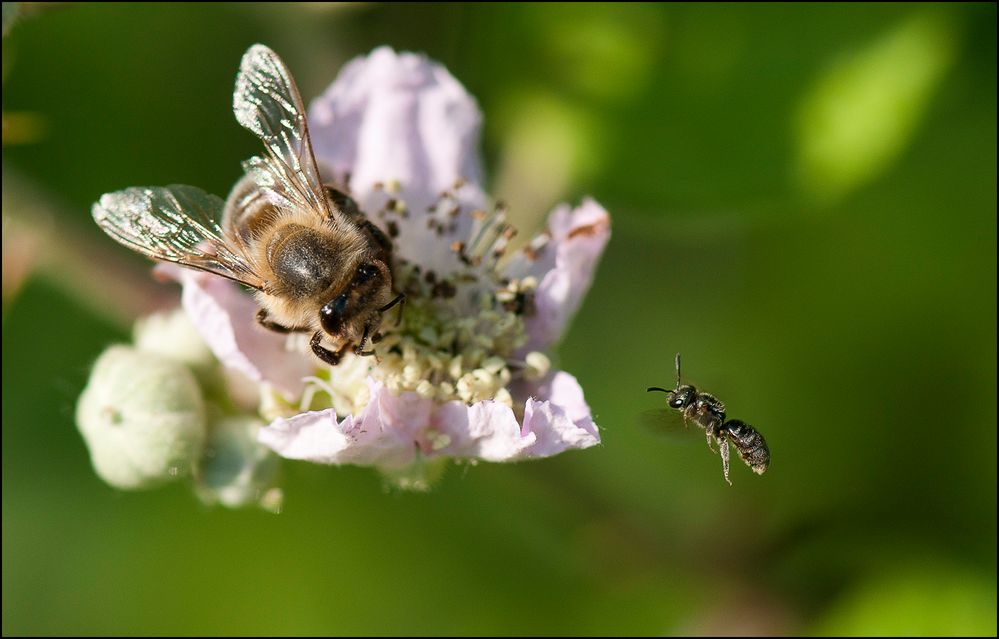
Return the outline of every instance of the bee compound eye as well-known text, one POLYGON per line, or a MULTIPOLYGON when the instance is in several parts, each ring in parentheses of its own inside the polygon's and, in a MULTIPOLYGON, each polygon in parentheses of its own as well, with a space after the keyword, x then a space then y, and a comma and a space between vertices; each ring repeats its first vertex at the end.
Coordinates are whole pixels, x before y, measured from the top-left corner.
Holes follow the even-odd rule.
POLYGON ((357 271, 356 280, 359 284, 365 282, 375 277, 378 273, 378 269, 373 264, 365 263, 358 267, 357 271))
POLYGON ((343 315, 346 308, 348 299, 346 295, 340 295, 323 306, 320 310, 320 322, 323 328, 327 333, 334 334, 338 334, 342 328, 343 322, 343 315))

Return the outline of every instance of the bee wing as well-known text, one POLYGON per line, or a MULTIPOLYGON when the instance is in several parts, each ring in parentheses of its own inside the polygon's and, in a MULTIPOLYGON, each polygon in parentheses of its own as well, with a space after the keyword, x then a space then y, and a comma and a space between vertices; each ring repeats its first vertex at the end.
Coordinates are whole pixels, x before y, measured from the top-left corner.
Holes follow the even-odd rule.
POLYGON ((183 185, 172 185, 165 187, 134 187, 104 195, 92 206, 92 214, 96 222, 108 235, 125 246, 154 259, 171 262, 216 274, 260 290, 263 284, 238 241, 227 239, 218 222, 225 203, 220 198, 195 187, 183 185))
POLYGON ((259 186, 275 199, 275 203, 285 207, 309 210, 328 218, 332 215, 319 174, 309 135, 304 107, 297 87, 287 67, 271 49, 261 44, 255 44, 243 56, 236 82, 233 99, 234 113, 239 123, 261 139, 267 150, 267 157, 253 158, 243 165, 252 173, 259 186))
POLYGON ((672 439, 690 443, 697 440, 686 436, 698 432, 703 435, 703 431, 697 431, 692 425, 685 428, 682 416, 679 412, 671 409, 660 408, 646 410, 641 413, 639 419, 642 426, 649 431, 658 435, 668 436, 672 439))

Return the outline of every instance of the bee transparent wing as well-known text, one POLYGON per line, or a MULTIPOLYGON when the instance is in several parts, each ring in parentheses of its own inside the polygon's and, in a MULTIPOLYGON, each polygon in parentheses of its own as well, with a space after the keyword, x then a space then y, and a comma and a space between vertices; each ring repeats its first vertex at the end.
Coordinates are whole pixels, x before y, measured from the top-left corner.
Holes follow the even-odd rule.
POLYGON ((681 414, 677 411, 666 408, 644 410, 639 417, 640 423, 646 430, 660 436, 665 436, 672 440, 680 441, 686 444, 695 442, 696 438, 688 437, 695 432, 703 435, 703 431, 699 431, 691 425, 686 427, 681 414))
POLYGON ((311 145, 304 107, 296 85, 288 69, 277 55, 265 45, 255 44, 245 53, 242 59, 233 97, 234 112, 239 123, 259 137, 267 148, 267 157, 253 158, 243 165, 254 176, 260 188, 266 191, 279 205, 313 211, 327 218, 331 215, 311 145))
POLYGON ((107 234, 120 243, 153 259, 170 262, 213 273, 258 289, 263 289, 263 283, 237 243, 227 240, 218 222, 224 206, 223 200, 195 187, 183 185, 171 185, 166 187, 134 187, 103 195, 92 209, 92 215, 97 223, 107 234))

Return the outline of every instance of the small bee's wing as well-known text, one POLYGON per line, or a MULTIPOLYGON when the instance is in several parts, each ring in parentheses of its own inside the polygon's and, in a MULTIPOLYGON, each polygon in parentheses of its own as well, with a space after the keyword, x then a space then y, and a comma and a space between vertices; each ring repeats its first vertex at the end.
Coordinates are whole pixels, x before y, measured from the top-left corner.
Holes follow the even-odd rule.
POLYGON ((92 206, 92 214, 96 222, 107 234, 120 243, 153 259, 171 262, 216 274, 260 290, 264 284, 236 240, 227 240, 218 222, 224 203, 221 199, 195 187, 183 185, 172 185, 165 187, 134 187, 104 195, 92 206))
POLYGON ((703 433, 692 426, 685 428, 682 416, 678 411, 666 408, 644 410, 640 415, 639 421, 645 429, 655 434, 690 443, 697 440, 686 436, 696 432, 703 433))
POLYGON ((283 207, 313 211, 327 219, 332 219, 332 214, 323 187, 311 145, 304 107, 297 87, 287 67, 271 49, 261 44, 255 44, 245 53, 242 59, 233 97, 234 112, 239 123, 261 139, 267 150, 267 156, 250 158, 244 165, 248 172, 253 174, 259 187, 283 207))

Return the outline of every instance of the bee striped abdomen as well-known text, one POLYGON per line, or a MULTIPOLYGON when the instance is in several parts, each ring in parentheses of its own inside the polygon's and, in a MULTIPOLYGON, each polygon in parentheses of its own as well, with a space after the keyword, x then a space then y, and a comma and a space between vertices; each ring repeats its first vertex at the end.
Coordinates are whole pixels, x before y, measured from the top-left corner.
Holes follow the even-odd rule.
POLYGON ((730 420, 725 425, 729 438, 738 451, 741 458, 756 474, 763 474, 767 469, 770 462, 770 451, 763 436, 756 429, 740 420, 730 420))

